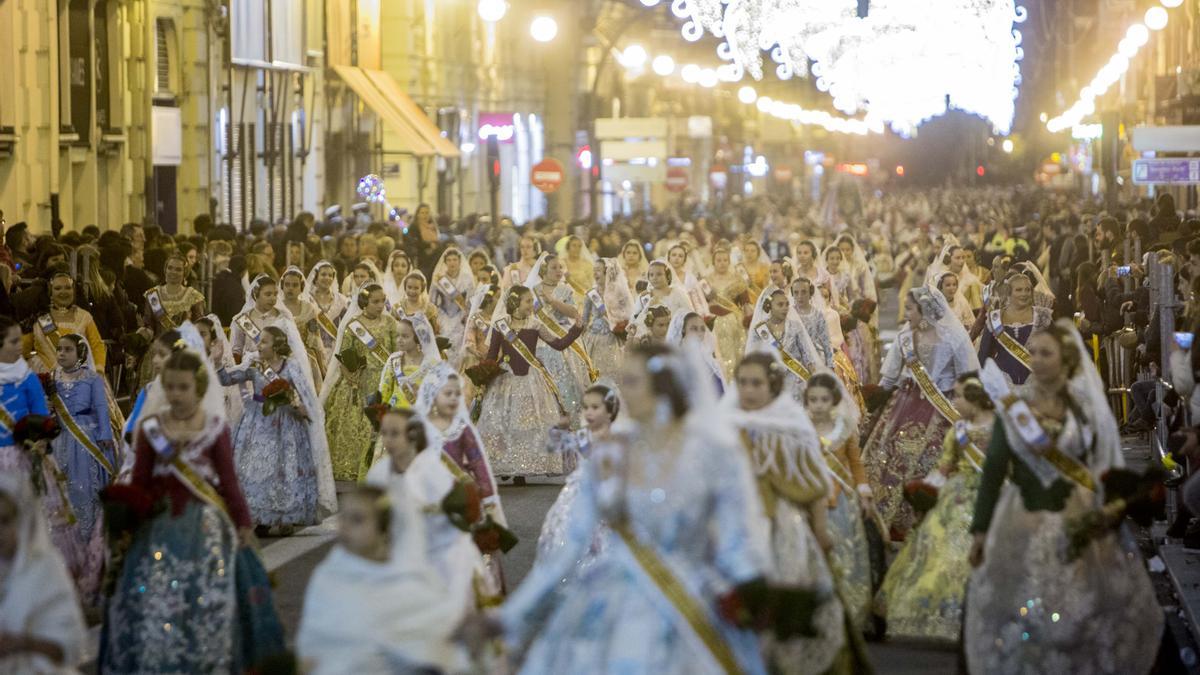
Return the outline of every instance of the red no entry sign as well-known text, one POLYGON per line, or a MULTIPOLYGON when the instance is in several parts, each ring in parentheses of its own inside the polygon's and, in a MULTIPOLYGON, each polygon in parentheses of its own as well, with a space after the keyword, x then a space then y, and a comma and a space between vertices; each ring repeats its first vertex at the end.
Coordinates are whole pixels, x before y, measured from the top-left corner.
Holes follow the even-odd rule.
POLYGON ((667 172, 665 184, 667 190, 676 193, 684 191, 688 187, 689 181, 688 171, 682 167, 670 167, 667 172))
POLYGON ((565 173, 562 164, 553 158, 545 158, 533 167, 531 173, 531 182, 538 189, 544 193, 553 193, 559 188, 564 180, 565 173))

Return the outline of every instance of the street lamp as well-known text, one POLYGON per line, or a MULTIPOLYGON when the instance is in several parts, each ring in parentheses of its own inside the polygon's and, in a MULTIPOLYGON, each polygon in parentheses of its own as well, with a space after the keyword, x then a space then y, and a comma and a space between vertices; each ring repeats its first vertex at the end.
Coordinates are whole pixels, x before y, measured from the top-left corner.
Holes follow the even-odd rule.
POLYGON ((1002 143, 1002 150, 1006 153, 1011 154, 1014 148, 1014 144, 1012 140, 1005 138, 1002 143))
POLYGON ((477 7, 477 11, 480 18, 486 22, 493 23, 500 21, 507 12, 507 4, 506 0, 479 0, 477 7))
POLYGON ((1157 31, 1165 28, 1168 22, 1168 15, 1165 9, 1160 6, 1155 6, 1147 10, 1144 17, 1144 23, 1149 29, 1157 31))
POLYGON ((558 25, 553 17, 542 15, 534 18, 530 26, 530 33, 532 38, 539 42, 546 43, 552 41, 557 36, 558 30, 558 25))
MULTIPOLYGON (((1183 4, 1183 0, 1160 0, 1161 6, 1168 8, 1174 8, 1178 7, 1183 4)), ((642 1, 645 2, 645 0, 642 1)))
POLYGON ((738 92, 738 98, 741 103, 748 105, 754 104, 757 99, 757 94, 755 90, 752 86, 747 85, 740 88, 738 92))

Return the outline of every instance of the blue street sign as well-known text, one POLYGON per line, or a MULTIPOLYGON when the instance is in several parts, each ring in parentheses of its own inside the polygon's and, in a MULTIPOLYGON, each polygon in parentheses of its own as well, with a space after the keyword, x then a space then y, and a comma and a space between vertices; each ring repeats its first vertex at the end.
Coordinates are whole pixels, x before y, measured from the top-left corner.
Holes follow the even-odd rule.
POLYGON ((1137 159, 1133 161, 1132 174, 1134 185, 1183 185, 1200 184, 1200 158, 1156 158, 1154 159, 1137 159))

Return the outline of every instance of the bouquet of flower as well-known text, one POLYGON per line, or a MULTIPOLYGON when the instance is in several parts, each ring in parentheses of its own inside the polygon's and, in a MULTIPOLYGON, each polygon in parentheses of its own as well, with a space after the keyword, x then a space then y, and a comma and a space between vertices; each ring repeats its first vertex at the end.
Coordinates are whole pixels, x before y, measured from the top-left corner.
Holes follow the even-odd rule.
POLYGON ((717 598, 718 612, 724 619, 737 626, 762 632, 769 631, 781 640, 804 636, 812 637, 818 635, 813 620, 816 610, 828 599, 821 593, 813 589, 795 586, 772 585, 760 578, 741 584, 717 598))
POLYGON ((276 378, 265 386, 262 391, 263 414, 268 417, 281 407, 294 404, 295 399, 295 391, 290 383, 282 378, 276 378))
POLYGON ((33 485, 37 494, 44 495, 47 487, 45 483, 44 465, 48 458, 46 444, 60 434, 61 428, 56 417, 30 414, 18 421, 13 430, 14 440, 19 447, 23 448, 29 458, 33 485))
POLYGON ((370 401, 364 406, 363 411, 376 433, 378 433, 381 423, 382 418, 391 407, 386 404, 376 399, 370 401))
POLYGON ((465 370, 465 374, 470 378, 472 382, 477 388, 482 389, 486 387, 500 375, 503 371, 498 361, 485 359, 465 370))
POLYGON ((1164 472, 1160 467, 1152 466, 1142 474, 1128 469, 1110 469, 1101 478, 1106 503, 1102 508, 1090 510, 1080 515, 1068 519, 1065 524, 1067 543, 1064 554, 1067 564, 1076 560, 1090 547, 1092 542, 1117 529, 1127 516, 1140 525, 1147 526, 1162 509, 1165 503, 1166 491, 1163 484, 1164 472))
POLYGON ((876 384, 866 384, 861 387, 862 396, 869 412, 874 412, 886 405, 891 396, 892 392, 876 384))
POLYGON ((925 513, 931 510, 936 503, 939 495, 939 488, 921 479, 913 479, 904 484, 903 493, 905 501, 909 503, 917 513, 925 513))
POLYGON ((39 373, 38 377, 44 393, 47 399, 51 399, 57 392, 57 387, 52 375, 53 374, 48 372, 46 373, 39 373))
POLYGON ((482 504, 478 486, 472 481, 459 481, 443 499, 441 503, 442 510, 453 525, 463 532, 471 532, 472 526, 482 518, 482 504))
POLYGON ((849 333, 855 330, 859 322, 857 318, 852 314, 839 314, 840 320, 840 325, 843 333, 849 333))
POLYGON ((872 300, 863 298, 853 302, 851 310, 851 315, 860 322, 869 323, 874 313, 877 306, 876 302, 872 300))
POLYGON ((619 322, 611 329, 613 334, 622 342, 626 341, 628 337, 629 320, 619 322))
POLYGON ((471 529, 473 540, 482 553, 489 554, 499 551, 505 554, 516 546, 519 540, 510 530, 496 522, 489 513, 482 522, 475 524, 471 529))
POLYGON ((353 373, 357 372, 366 365, 366 359, 361 355, 352 346, 348 346, 334 356, 348 372, 353 373))

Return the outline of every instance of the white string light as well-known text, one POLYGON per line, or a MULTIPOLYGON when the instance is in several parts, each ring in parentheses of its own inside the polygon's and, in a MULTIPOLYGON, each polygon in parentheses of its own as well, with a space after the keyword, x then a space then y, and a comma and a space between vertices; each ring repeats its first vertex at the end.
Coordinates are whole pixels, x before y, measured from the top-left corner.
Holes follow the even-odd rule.
POLYGON ((707 33, 721 40, 716 53, 722 59, 761 81, 769 64, 782 80, 807 74, 811 68, 818 90, 830 92, 836 108, 850 115, 865 110, 874 118, 887 121, 898 133, 907 134, 931 117, 944 114, 949 106, 987 118, 996 133, 1007 133, 1011 127, 1020 79, 1021 33, 1013 26, 1024 21, 1028 13, 1013 0, 927 0, 923 4, 904 0, 872 0, 869 16, 858 18, 858 0, 672 0, 671 11, 684 22, 680 28, 686 40, 695 41, 707 33))
POLYGON ((1173 0, 1160 0, 1162 6, 1154 6, 1147 10, 1144 16, 1144 22, 1131 25, 1110 60, 1099 69, 1090 83, 1081 88, 1079 97, 1073 105, 1057 116, 1046 121, 1046 129, 1054 134, 1071 128, 1075 137, 1091 135, 1078 133, 1081 128, 1088 128, 1092 125, 1081 125, 1082 120, 1096 111, 1095 99, 1105 94, 1111 86, 1121 79, 1127 71, 1131 61, 1148 42, 1151 32, 1164 29, 1170 19, 1167 9, 1177 7, 1183 3, 1173 0))

